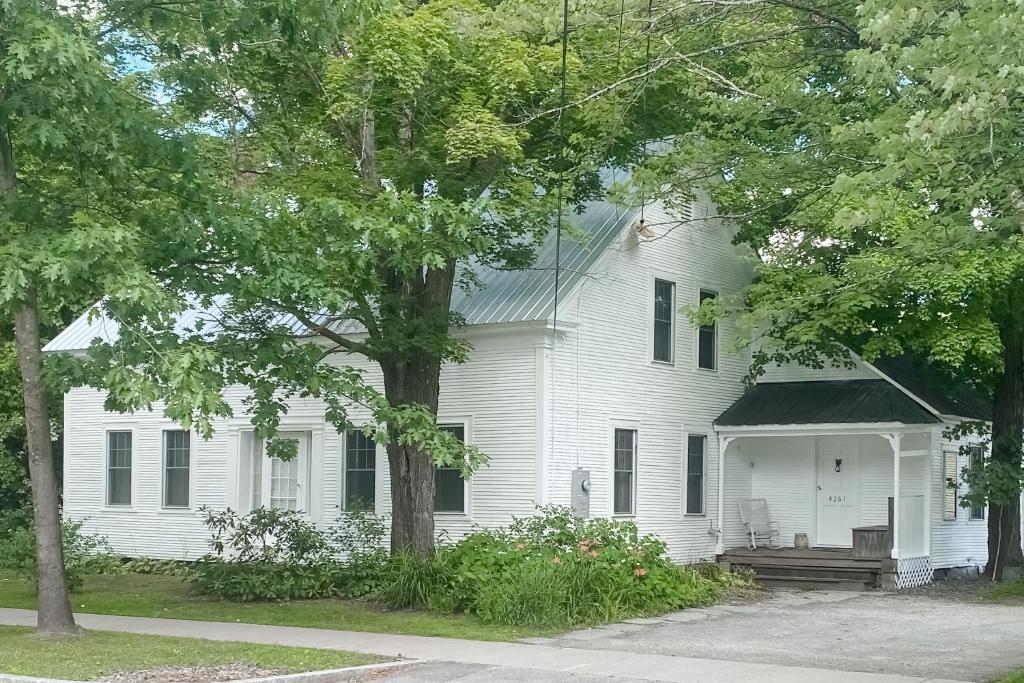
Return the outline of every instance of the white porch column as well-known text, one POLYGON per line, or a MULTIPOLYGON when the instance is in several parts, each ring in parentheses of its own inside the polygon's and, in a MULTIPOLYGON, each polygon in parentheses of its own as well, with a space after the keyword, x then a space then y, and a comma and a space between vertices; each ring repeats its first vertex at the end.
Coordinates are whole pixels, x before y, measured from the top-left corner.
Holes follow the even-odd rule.
POLYGON ((900 461, 902 433, 894 433, 885 435, 891 446, 893 453, 893 473, 894 483, 893 511, 892 546, 891 557, 898 560, 899 554, 900 484, 900 473, 901 463, 900 461))
POLYGON ((726 455, 729 444, 733 441, 735 437, 720 437, 718 439, 718 469, 717 492, 717 517, 718 535, 716 545, 716 554, 720 555, 724 553, 724 538, 725 482, 725 465, 726 455))
POLYGON ((928 435, 925 471, 925 476, 926 482, 924 494, 924 554, 931 557, 932 500, 933 490, 935 483, 933 479, 934 465, 934 449, 937 433, 934 431, 929 431, 928 435))

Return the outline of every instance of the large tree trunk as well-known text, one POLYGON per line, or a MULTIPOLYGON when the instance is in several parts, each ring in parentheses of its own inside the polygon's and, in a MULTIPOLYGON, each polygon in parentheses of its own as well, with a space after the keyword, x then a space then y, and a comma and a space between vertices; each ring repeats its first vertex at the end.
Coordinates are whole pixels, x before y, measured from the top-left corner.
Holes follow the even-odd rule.
MULTIPOLYGON (((424 268, 412 276, 381 268, 390 293, 382 304, 380 337, 382 344, 387 345, 389 340, 406 340, 412 329, 418 329, 420 336, 430 341, 421 345, 404 341, 382 353, 378 358, 384 377, 385 397, 393 407, 420 405, 437 416, 440 385, 440 373, 449 333, 449 314, 455 267, 451 262, 442 268, 424 268), (395 325, 395 330, 389 330, 388 325, 395 325)), ((414 445, 400 443, 401 431, 392 425, 389 435, 388 451, 392 501, 391 552, 409 551, 425 557, 434 551, 434 522, 435 470, 432 455, 414 445)))
MULTIPOLYGON (((1008 464, 1015 471, 1020 471, 1022 440, 1024 436, 1024 323, 1011 302, 1008 314, 1002 322, 1000 332, 1003 345, 1004 370, 995 387, 992 438, 992 462, 1008 464)), ((990 500, 989 505, 988 536, 988 562, 985 575, 994 580, 1002 580, 1004 567, 1024 565, 1021 539, 1020 494, 1018 485, 1016 495, 1010 500, 990 500)))
MULTIPOLYGON (((413 445, 399 443, 399 431, 392 427, 387 448, 390 476, 392 508, 391 552, 409 551, 422 556, 432 555, 434 548, 434 496, 435 490, 434 463, 430 454, 413 445)), ((386 397, 393 406, 416 404, 424 405, 436 416, 439 390, 440 360, 424 359, 418 362, 382 363, 386 397)))
POLYGON ((48 405, 42 374, 42 360, 37 305, 34 294, 30 293, 15 313, 15 344, 22 379, 36 543, 38 610, 37 627, 40 632, 48 634, 75 633, 77 629, 70 606, 65 574, 58 501, 58 491, 53 462, 48 405))
MULTIPOLYGON (((30 290, 15 312, 15 345, 22 381, 36 542, 38 610, 37 627, 40 632, 50 634, 71 633, 77 630, 70 607, 64 566, 58 502, 58 489, 54 471, 48 405, 42 374, 42 359, 36 295, 30 290)), ((9 212, 16 209, 18 186, 13 147, 8 128, 0 125, 0 190, 9 212)))

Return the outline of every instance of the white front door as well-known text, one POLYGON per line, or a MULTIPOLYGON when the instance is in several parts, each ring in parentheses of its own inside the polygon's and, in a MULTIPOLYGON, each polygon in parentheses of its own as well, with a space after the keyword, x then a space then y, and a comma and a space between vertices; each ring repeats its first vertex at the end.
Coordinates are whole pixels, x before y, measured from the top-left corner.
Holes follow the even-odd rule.
POLYGON ((852 547, 852 529, 860 524, 861 515, 860 504, 860 446, 858 437, 838 438, 825 437, 818 440, 817 471, 817 529, 816 546, 852 547))
POLYGON ((309 432, 280 432, 277 438, 281 440, 291 440, 297 442, 297 454, 294 459, 286 461, 275 458, 267 458, 262 476, 262 491, 261 499, 269 508, 306 511, 308 507, 308 499, 306 495, 307 470, 309 459, 309 432))

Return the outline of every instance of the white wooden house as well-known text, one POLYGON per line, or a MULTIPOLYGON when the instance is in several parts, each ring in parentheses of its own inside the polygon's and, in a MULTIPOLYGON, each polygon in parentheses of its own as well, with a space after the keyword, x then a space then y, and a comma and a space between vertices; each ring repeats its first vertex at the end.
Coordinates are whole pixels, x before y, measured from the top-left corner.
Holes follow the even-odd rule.
MULTIPOLYGON (((713 559, 745 544, 738 500, 766 498, 784 545, 793 546, 795 534, 807 534, 811 548, 851 548, 852 528, 887 523, 889 497, 894 499, 893 548, 902 586, 929 580, 934 569, 983 566, 986 561, 984 510, 969 510, 956 505, 956 487, 965 458, 941 435, 945 426, 963 418, 987 418, 987 407, 913 386, 896 366, 858 364, 855 369, 776 368, 749 394, 743 389, 750 358, 730 351, 734 331, 728 322, 695 330, 681 310, 706 298, 738 291, 751 280, 753 256, 732 244, 733 229, 712 216, 709 203, 697 200, 683 217, 654 204, 643 210, 647 235, 637 234, 638 211, 596 202, 574 220, 583 240, 563 239, 561 291, 554 328, 553 245, 546 243, 533 270, 514 272, 478 269, 482 290, 456 293, 453 304, 469 323, 461 332, 474 348, 468 362, 443 369, 438 420, 486 452, 491 461, 465 482, 452 470, 438 473, 436 527, 443 537, 457 538, 475 526, 503 525, 543 504, 571 504, 575 471, 586 472, 590 515, 628 518, 667 541, 673 559, 684 562, 713 559)), ((325 422, 319 401, 295 401, 281 428, 299 442, 300 457, 291 463, 267 459, 243 412, 241 388, 229 396, 238 417, 219 422, 213 439, 202 441, 155 412, 130 415, 105 413, 102 393, 82 387, 65 396, 64 512, 106 538, 117 553, 140 556, 194 559, 208 551, 200 506, 246 510, 262 504, 301 509, 319 524, 332 524, 348 501, 371 498, 380 513, 390 508, 385 450, 359 434, 339 434, 325 422)), ((81 352, 93 340, 118 334, 113 322, 84 315, 46 346, 49 352, 81 352)), ((363 368, 377 382, 380 371, 363 357, 351 356, 337 361, 363 368)))

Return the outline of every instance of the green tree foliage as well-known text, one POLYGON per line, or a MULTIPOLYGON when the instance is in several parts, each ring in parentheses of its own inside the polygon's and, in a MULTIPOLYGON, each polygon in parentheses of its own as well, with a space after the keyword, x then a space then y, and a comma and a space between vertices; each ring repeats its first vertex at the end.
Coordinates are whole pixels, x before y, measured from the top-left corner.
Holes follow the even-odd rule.
POLYGON ((40 351, 40 327, 56 320, 63 308, 80 306, 83 293, 105 291, 143 301, 154 289, 148 272, 139 268, 138 254, 145 249, 140 236, 141 217, 159 201, 173 176, 165 171, 181 152, 164 134, 146 83, 124 75, 119 43, 103 37, 107 31, 84 9, 73 3, 3 0, 0 4, 0 187, 4 196, 0 212, 0 310, 14 330, 14 344, 20 377, 32 494, 39 586, 39 629, 48 632, 67 632, 75 629, 67 599, 58 514, 58 492, 53 469, 47 388, 40 351))
MULTIPOLYGON (((669 96, 639 104, 645 85, 705 81, 708 77, 674 50, 661 70, 648 68, 664 48, 649 54, 647 2, 601 2, 573 5, 573 33, 566 61, 566 98, 574 106, 562 109, 561 17, 546 2, 519 0, 491 4, 471 0, 359 3, 318 0, 208 2, 109 5, 124 27, 152 40, 152 58, 183 120, 207 131, 207 158, 222 180, 201 210, 188 207, 161 249, 156 266, 166 290, 183 310, 197 301, 216 310, 215 319, 189 330, 112 299, 105 306, 123 325, 118 343, 94 349, 94 382, 111 388, 111 406, 130 411, 164 398, 167 414, 208 434, 214 417, 232 412, 222 395, 230 384, 249 388, 247 407, 260 434, 271 439, 290 400, 302 396, 324 401, 327 421, 338 429, 351 429, 350 410, 359 405, 373 416, 366 428, 388 446, 393 506, 392 546, 426 555, 433 545, 433 474, 435 463, 460 464, 468 474, 484 457, 435 426, 441 366, 466 359, 469 347, 450 332, 464 322, 449 306, 454 287, 475 287, 474 267, 521 268, 532 264, 535 247, 549 232, 559 191, 567 205, 602 193, 596 170, 606 163, 627 164, 642 157, 645 143, 678 128, 682 109, 668 107, 669 96), (376 361, 383 375, 383 393, 352 367, 351 353, 376 361), (660 116, 641 115, 658 105, 660 116)), ((710 28, 715 17, 696 14, 686 23, 694 54, 710 54, 719 34, 710 28)), ((270 453, 288 457, 287 444, 271 441, 270 453)))
POLYGON ((680 138, 679 150, 664 164, 674 173, 699 158, 727 169, 726 180, 711 187, 722 211, 741 225, 740 239, 757 248, 762 258, 755 281, 741 300, 710 305, 697 317, 740 311, 754 349, 755 374, 768 362, 845 362, 849 347, 869 358, 910 351, 952 371, 994 397, 995 417, 988 474, 973 474, 977 492, 987 492, 990 509, 989 572, 998 578, 1004 565, 1020 565, 1021 434, 1024 427, 1024 191, 1021 187, 1024 101, 1024 11, 1018 3, 981 0, 960 3, 878 0, 855 4, 839 0, 802 8, 792 2, 764 2, 763 23, 758 28, 799 25, 804 16, 817 21, 766 51, 759 45, 734 62, 730 77, 746 94, 728 93, 708 101, 700 128, 680 138))

